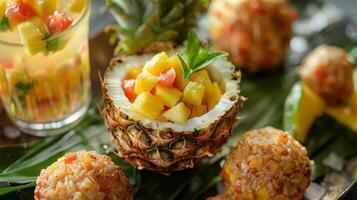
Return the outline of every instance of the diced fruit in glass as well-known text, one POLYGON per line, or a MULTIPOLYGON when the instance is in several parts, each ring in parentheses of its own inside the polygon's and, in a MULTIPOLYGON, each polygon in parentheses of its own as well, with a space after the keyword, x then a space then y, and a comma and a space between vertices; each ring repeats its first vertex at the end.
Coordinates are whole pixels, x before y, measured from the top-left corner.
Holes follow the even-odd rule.
POLYGON ((189 82, 187 86, 185 87, 183 97, 183 102, 192 105, 201 105, 203 98, 205 94, 205 88, 203 85, 203 84, 196 82, 189 82))
POLYGON ((163 117, 172 122, 180 124, 186 123, 189 118, 191 112, 189 108, 187 108, 183 102, 181 102, 175 106, 167 111, 163 114, 163 117))
POLYGON ((45 51, 46 47, 46 41, 42 41, 42 34, 36 25, 32 22, 25 22, 20 24, 17 28, 22 42, 22 44, 24 44, 27 51, 30 55, 33 55, 37 53, 45 51))
POLYGON ((30 5, 25 3, 21 1, 11 1, 9 4, 6 12, 11 26, 14 26, 31 18, 35 16, 36 14, 36 13, 30 5))
POLYGON ((146 72, 142 72, 142 73, 138 75, 136 79, 135 92, 136 94, 140 94, 142 92, 149 92, 155 87, 159 80, 159 77, 155 76, 150 73, 146 72))
POLYGON ((173 87, 174 82, 176 78, 176 73, 174 69, 175 68, 170 68, 170 69, 160 74, 160 82, 161 84, 166 86, 169 87, 173 87))
POLYGON ((46 34, 47 32, 46 27, 41 18, 37 17, 34 18, 29 21, 33 23, 34 23, 40 32, 42 36, 42 39, 46 34))
POLYGON ((58 4, 58 0, 36 0, 38 1, 41 8, 41 13, 39 13, 43 16, 47 16, 52 14, 56 11, 58 4))
POLYGON ((127 68, 127 73, 124 79, 136 79, 137 76, 141 73, 142 69, 143 68, 139 67, 127 66, 128 70, 127 68))
POLYGON ((166 53, 164 52, 163 52, 156 55, 149 61, 144 65, 143 71, 146 71, 151 73, 155 75, 159 75, 160 73, 165 71, 169 69, 170 67, 169 59, 166 53))
POLYGON ((206 112, 207 114, 207 106, 205 105, 200 105, 196 106, 193 106, 192 110, 191 117, 197 117, 205 114, 206 112))
POLYGON ((155 96, 159 98, 164 104, 164 105, 169 107, 171 108, 175 106, 178 102, 180 102, 182 96, 182 92, 179 90, 175 88, 172 88, 166 87, 162 85, 157 85, 155 89, 155 96))
POLYGON ((5 14, 6 9, 7 5, 7 0, 0 0, 0 21, 1 21, 5 14))
POLYGON ((189 80, 183 80, 184 71, 181 63, 177 55, 176 55, 169 57, 170 66, 174 68, 176 73, 176 78, 174 82, 174 86, 183 91, 187 84, 188 84, 189 80))
POLYGON ((144 92, 137 96, 137 97, 133 103, 133 110, 151 119, 156 119, 159 115, 163 109, 164 105, 162 104, 161 100, 151 94, 152 93, 146 92, 144 92))
POLYGON ((135 79, 131 79, 129 80, 125 80, 121 82, 121 87, 123 90, 126 96, 129 100, 131 102, 133 102, 136 98, 137 96, 134 90, 135 85, 136 81, 135 79))
POLYGON ((72 0, 70 3, 69 9, 73 12, 81 12, 85 6, 86 2, 86 0, 72 0))
POLYGON ((206 90, 206 93, 209 93, 212 89, 212 83, 211 81, 208 73, 207 70, 201 70, 199 71, 194 73, 190 76, 190 80, 196 82, 203 84, 206 90))
POLYGON ((206 103, 208 107, 209 110, 212 110, 217 104, 220 101, 222 94, 221 90, 217 82, 214 82, 212 86, 212 90, 207 95, 210 97, 206 99, 206 103))
POLYGON ((73 20, 71 17, 64 13, 60 13, 56 12, 48 18, 47 27, 50 33, 55 34, 61 33, 69 27, 70 27, 73 21, 73 20))

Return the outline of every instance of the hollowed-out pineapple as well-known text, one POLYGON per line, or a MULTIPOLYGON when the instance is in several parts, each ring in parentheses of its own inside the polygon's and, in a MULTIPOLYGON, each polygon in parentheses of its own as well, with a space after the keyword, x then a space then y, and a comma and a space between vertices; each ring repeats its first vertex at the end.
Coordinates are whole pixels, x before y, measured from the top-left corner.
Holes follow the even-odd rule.
POLYGON ((155 56, 150 54, 135 56, 124 57, 119 61, 108 68, 102 81, 104 104, 102 112, 105 122, 111 133, 111 138, 119 156, 125 158, 133 165, 140 169, 144 168, 166 174, 170 174, 171 172, 193 167, 195 163, 206 157, 213 156, 226 141, 232 131, 232 126, 236 119, 237 108, 243 103, 239 87, 240 78, 234 66, 223 58, 217 60, 202 71, 195 74, 204 74, 203 78, 197 75, 192 76, 190 80, 182 81, 183 71, 179 59, 175 56, 168 56, 162 53, 155 56), (153 76, 159 76, 165 69, 174 68, 177 76, 172 87, 163 86, 161 80, 149 91, 140 93, 132 104, 121 87, 121 81, 126 78, 131 69, 125 66, 144 66, 143 73, 149 73, 153 76), (205 100, 204 93, 206 82, 205 76, 209 77, 213 73, 210 92, 218 94, 217 87, 220 91, 218 100, 213 98, 216 103, 214 107, 205 105, 204 101, 211 102, 210 97, 205 100), (150 60, 155 60, 166 66, 157 68, 150 60), (169 62, 169 68, 165 65, 167 58, 169 62), (176 85, 181 83, 182 89, 176 85), (177 79, 182 82, 178 84, 177 79), (164 57, 164 61, 159 59, 164 57))

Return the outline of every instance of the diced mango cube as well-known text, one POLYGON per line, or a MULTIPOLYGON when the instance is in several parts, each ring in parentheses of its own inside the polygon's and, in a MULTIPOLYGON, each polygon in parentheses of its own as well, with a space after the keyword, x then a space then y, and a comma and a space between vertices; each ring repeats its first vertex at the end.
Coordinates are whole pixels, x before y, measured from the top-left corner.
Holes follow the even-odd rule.
POLYGON ((164 106, 160 99, 159 99, 148 92, 143 92, 137 97, 133 103, 133 110, 139 113, 140 113, 148 118, 152 119, 156 119, 159 115, 163 109, 164 106))
POLYGON ((142 69, 141 67, 127 66, 127 74, 126 74, 124 79, 126 80, 131 79, 136 79, 139 74, 141 73, 142 69))
POLYGON ((57 9, 58 5, 58 0, 36 0, 38 1, 41 8, 41 15, 44 16, 50 15, 54 13, 57 9))
POLYGON ((0 0, 0 21, 1 21, 5 14, 5 13, 7 6, 7 0, 0 0))
POLYGON ((163 114, 163 117, 172 122, 181 124, 186 123, 189 118, 191 112, 189 108, 187 108, 183 102, 181 102, 175 106, 167 111, 163 114))
POLYGON ((44 52, 46 49, 46 41, 42 41, 42 34, 36 24, 32 22, 25 22, 17 26, 19 36, 20 34, 21 41, 24 45, 27 51, 30 55, 33 55, 40 52, 44 52))
POLYGON ((193 106, 192 110, 191 117, 197 117, 205 114, 206 112, 207 114, 207 106, 205 105, 200 105, 196 106, 193 106))
POLYGON ((72 12, 81 12, 85 6, 86 4, 86 0, 73 0, 70 2, 70 6, 69 7, 72 12))
POLYGON ((176 73, 176 78, 174 84, 174 86, 183 91, 187 84, 188 84, 189 80, 183 80, 184 71, 180 60, 179 59, 177 55, 176 55, 169 57, 170 66, 173 67, 176 73))
POLYGON ((209 93, 212 89, 212 83, 208 73, 206 69, 205 71, 204 69, 194 73, 190 76, 190 80, 196 82, 203 84, 203 85, 205 88, 206 93, 209 93))
POLYGON ((211 110, 217 105, 221 98, 222 94, 221 90, 217 82, 214 82, 212 86, 212 88, 211 92, 210 92, 206 94, 210 97, 208 98, 205 99, 205 100, 209 110, 211 110))
POLYGON ((203 84, 196 82, 189 82, 187 86, 185 87, 183 97, 183 102, 192 105, 197 105, 195 106, 201 105, 203 98, 205 94, 205 88, 203 85, 203 84))
POLYGON ((176 104, 180 102, 182 96, 182 92, 179 90, 175 88, 172 88, 166 87, 162 85, 157 85, 155 91, 155 96, 159 98, 164 104, 165 105, 171 108, 175 106, 176 104))
POLYGON ((165 51, 154 56, 150 61, 146 62, 146 63, 143 68, 143 71, 145 71, 149 72, 154 75, 159 75, 160 73, 165 71, 169 69, 170 67, 169 59, 167 53, 166 55, 165 51))
POLYGON ((149 92, 155 87, 159 80, 159 77, 153 75, 147 72, 143 72, 138 75, 136 79, 136 82, 134 90, 136 94, 140 94, 142 92, 149 92))
POLYGON ((46 27, 44 23, 41 18, 37 17, 34 18, 30 20, 29 21, 35 24, 39 31, 40 31, 42 38, 45 37, 45 36, 47 33, 46 27))

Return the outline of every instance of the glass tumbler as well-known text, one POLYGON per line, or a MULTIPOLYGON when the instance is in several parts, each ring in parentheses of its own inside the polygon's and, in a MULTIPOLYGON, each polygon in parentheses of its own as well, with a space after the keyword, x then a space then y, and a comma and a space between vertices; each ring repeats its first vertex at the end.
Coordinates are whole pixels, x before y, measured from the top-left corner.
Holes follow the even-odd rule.
POLYGON ((90 69, 88 43, 88 39, 90 8, 90 1, 88 0, 86 6, 73 23, 70 28, 52 38, 52 44, 57 45, 57 51, 32 55, 27 54, 25 47, 18 42, 11 41, 11 37, 5 38, 0 36, 0 95, 5 109, 9 117, 18 127, 22 131, 38 136, 45 136, 58 134, 73 128, 81 119, 87 110, 91 99, 90 78, 90 69))

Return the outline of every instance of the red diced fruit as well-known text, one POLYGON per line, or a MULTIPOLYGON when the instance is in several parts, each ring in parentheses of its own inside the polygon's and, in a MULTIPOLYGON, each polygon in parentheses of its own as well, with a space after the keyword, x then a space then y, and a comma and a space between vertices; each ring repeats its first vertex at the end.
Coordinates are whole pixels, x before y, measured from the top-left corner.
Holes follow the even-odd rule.
POLYGON ((129 79, 131 80, 126 80, 122 81, 121 86, 121 87, 123 90, 125 94, 129 100, 131 102, 132 102, 136 99, 137 95, 135 92, 134 87, 135 89, 136 80, 134 79, 129 79))
POLYGON ((32 8, 31 6, 21 1, 14 1, 9 4, 9 5, 6 12, 9 20, 9 23, 14 26, 31 18, 35 16, 36 14, 36 13, 32 8))
POLYGON ((13 63, 11 59, 3 59, 5 60, 1 60, 0 63, 0 67, 2 66, 4 70, 11 70, 13 67, 13 63))
POLYGON ((66 164, 70 164, 74 162, 72 161, 75 161, 77 159, 75 154, 71 155, 70 155, 64 159, 64 163, 66 164))
POLYGON ((170 69, 160 74, 160 80, 159 82, 163 85, 167 86, 168 87, 172 87, 176 78, 176 73, 174 69, 175 68, 170 68, 170 69))
POLYGON ((70 27, 73 22, 73 20, 71 17, 64 13, 60 13, 56 12, 54 13, 56 14, 49 16, 48 20, 47 27, 50 33, 55 34, 60 33, 64 31, 69 27, 70 27))

